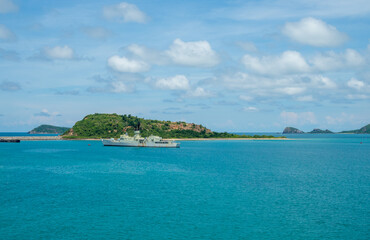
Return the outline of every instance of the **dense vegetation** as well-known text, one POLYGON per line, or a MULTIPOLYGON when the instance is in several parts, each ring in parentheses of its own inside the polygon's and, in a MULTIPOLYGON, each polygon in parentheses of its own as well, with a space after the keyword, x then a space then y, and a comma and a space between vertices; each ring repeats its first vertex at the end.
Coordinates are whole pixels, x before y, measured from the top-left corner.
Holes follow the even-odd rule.
POLYGON ((49 125, 40 125, 40 126, 35 128, 27 133, 32 134, 62 134, 69 130, 70 128, 65 127, 61 127, 49 125))
POLYGON ((342 133, 348 133, 363 134, 370 134, 370 124, 367 125, 359 129, 355 130, 345 131, 340 132, 342 133))
POLYGON ((62 137, 72 139, 77 138, 117 138, 121 135, 127 132, 130 136, 134 136, 134 131, 139 128, 142 136, 145 137, 152 135, 160 136, 164 138, 273 138, 273 136, 260 135, 250 136, 233 134, 224 132, 220 133, 211 131, 203 126, 192 123, 151 120, 129 115, 105 114, 99 114, 95 113, 84 117, 83 120, 76 122, 72 129, 65 133, 62 137))

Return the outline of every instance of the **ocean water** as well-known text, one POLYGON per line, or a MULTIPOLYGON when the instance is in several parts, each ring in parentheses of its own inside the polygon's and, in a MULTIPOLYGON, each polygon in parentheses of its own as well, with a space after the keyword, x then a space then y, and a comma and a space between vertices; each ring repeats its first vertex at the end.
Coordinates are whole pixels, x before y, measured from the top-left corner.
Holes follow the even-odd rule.
POLYGON ((221 141, 183 141, 180 149, 166 149, 103 147, 99 141, 32 141, 17 143, 0 143, 0 239, 237 239, 370 239, 370 135, 328 135, 301 136, 292 140, 279 141, 269 140, 221 141))

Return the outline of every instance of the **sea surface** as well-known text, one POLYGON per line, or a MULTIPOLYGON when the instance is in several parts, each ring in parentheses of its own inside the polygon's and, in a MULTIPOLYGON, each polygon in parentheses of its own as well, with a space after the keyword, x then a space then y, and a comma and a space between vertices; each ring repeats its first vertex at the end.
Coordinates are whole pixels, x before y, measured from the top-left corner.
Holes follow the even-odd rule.
POLYGON ((103 147, 100 141, 23 141, 19 143, 0 143, 0 239, 174 239, 370 239, 370 135, 331 134, 305 135, 287 135, 294 140, 183 141, 179 149, 103 147))

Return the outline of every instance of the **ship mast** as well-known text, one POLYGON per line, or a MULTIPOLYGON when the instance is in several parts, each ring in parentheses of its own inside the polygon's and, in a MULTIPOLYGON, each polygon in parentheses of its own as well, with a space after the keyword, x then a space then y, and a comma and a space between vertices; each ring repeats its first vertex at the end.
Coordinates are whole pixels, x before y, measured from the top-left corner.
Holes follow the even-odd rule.
POLYGON ((135 135, 139 135, 140 133, 140 124, 141 126, 140 121, 139 122, 138 120, 137 125, 135 129, 135 133, 134 131, 135 135))

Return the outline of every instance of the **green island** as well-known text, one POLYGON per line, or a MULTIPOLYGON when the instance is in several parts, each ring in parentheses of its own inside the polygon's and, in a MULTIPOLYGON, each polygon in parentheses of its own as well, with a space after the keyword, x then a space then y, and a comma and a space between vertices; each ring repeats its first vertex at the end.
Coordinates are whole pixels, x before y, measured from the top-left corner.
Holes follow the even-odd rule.
MULTIPOLYGON (((357 130, 343 131, 342 131, 338 133, 353 134, 370 134, 370 124, 367 125, 357 130)), ((287 127, 283 130, 283 134, 304 134, 305 132, 293 127, 287 127)), ((317 128, 316 128, 311 131, 306 133, 313 134, 333 134, 335 133, 329 130, 328 129, 324 130, 317 128)))
MULTIPOLYGON (((121 135, 127 133, 131 136, 133 136, 136 129, 140 129, 141 136, 146 137, 153 135, 159 136, 167 139, 172 138, 176 139, 207 138, 276 138, 276 137, 264 135, 256 135, 252 136, 246 135, 241 135, 224 132, 214 132, 201 125, 180 121, 176 122, 145 119, 130 115, 104 114, 95 113, 86 116, 80 121, 76 122, 74 126, 62 135, 63 139, 88 139, 111 138, 117 138, 121 135)), ((286 137, 277 137, 281 139, 286 137)))
POLYGON ((41 125, 37 127, 28 132, 28 134, 62 134, 69 130, 71 128, 66 127, 62 127, 50 125, 41 125))
POLYGON ((310 132, 308 133, 313 134, 333 134, 333 132, 327 129, 325 130, 320 129, 316 128, 314 129, 310 132))
POLYGON ((370 134, 370 124, 367 125, 361 128, 356 130, 345 131, 339 132, 342 133, 346 133, 361 134, 370 134))

